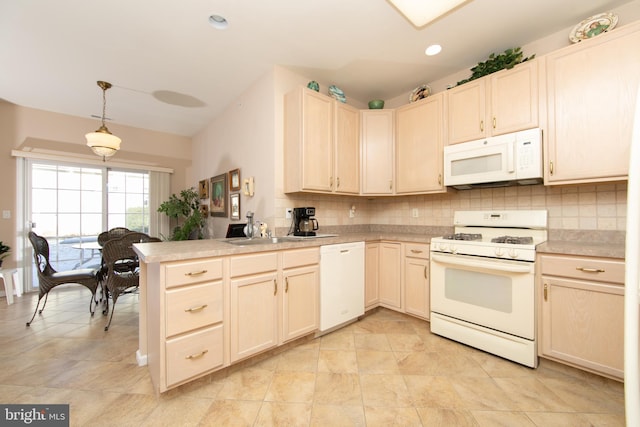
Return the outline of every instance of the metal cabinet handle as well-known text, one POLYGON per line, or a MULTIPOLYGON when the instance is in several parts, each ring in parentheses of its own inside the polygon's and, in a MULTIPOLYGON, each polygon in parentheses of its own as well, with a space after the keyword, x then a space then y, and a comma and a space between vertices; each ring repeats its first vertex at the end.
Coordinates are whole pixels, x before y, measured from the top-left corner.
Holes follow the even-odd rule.
POLYGON ((414 253, 419 254, 423 252, 422 250, 411 249, 411 252, 414 253))
POLYGON ((338 176, 336 179, 337 184, 336 188, 339 188, 340 186, 340 180, 338 176))
POLYGON ((201 271, 185 273, 185 276, 196 276, 201 275, 207 273, 208 270, 201 270, 201 271))
POLYGON ((484 132, 484 122, 482 119, 480 122, 480 131, 483 132, 484 132))
POLYGON ((544 285, 544 289, 543 293, 544 297, 544 301, 547 301, 548 299, 548 284, 545 283, 544 285))
POLYGON ((553 175, 554 171, 554 166, 553 162, 550 162, 550 175, 553 175))
POLYGON ((200 358, 204 356, 208 351, 206 349, 201 352, 197 354, 186 356, 185 359, 189 359, 191 360, 200 358))
POLYGON ((209 305, 205 304, 204 305, 197 307, 186 309, 183 311, 188 312, 196 312, 201 311, 207 307, 209 305))
POLYGON ((496 122, 497 124, 496 117, 493 117, 492 123, 494 130, 496 127, 496 122))
POLYGON ((439 174, 438 177, 438 184, 441 185, 442 185, 442 174, 439 174))
POLYGON ((274 279, 274 297, 277 293, 277 281, 278 280, 274 279))
POLYGON ((389 182, 389 190, 392 190, 393 188, 392 186, 393 182, 391 179, 389 182))
POLYGON ((289 285, 288 281, 288 277, 286 277, 285 280, 285 293, 288 293, 289 285))
POLYGON ((424 266, 424 278, 426 279, 428 278, 427 267, 428 266, 424 266))
POLYGON ((589 273, 603 273, 606 271, 603 269, 598 268, 582 267, 576 267, 576 271, 577 270, 589 273))

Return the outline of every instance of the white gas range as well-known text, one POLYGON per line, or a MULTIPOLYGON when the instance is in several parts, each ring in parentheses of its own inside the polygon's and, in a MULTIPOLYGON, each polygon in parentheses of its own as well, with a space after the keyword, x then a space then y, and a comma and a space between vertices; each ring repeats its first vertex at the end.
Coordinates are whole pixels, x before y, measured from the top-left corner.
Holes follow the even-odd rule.
POLYGON ((515 211, 457 211, 454 215, 455 234, 432 239, 430 248, 431 288, 431 332, 441 335, 531 367, 537 367, 537 350, 535 336, 535 246, 547 240, 547 210, 519 210, 515 211))

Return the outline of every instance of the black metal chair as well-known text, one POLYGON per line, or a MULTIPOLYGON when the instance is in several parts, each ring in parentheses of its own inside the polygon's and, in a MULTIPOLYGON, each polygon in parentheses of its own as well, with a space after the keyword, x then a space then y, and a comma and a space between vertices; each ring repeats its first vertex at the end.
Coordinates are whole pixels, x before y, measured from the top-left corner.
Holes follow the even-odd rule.
POLYGON ((104 245, 102 252, 103 260, 106 270, 104 278, 105 285, 107 292, 103 314, 107 315, 109 311, 109 296, 112 300, 111 313, 107 324, 103 330, 108 331, 112 320, 117 300, 120 295, 137 291, 139 286, 139 261, 132 245, 136 243, 158 242, 162 240, 137 232, 130 232, 118 238, 108 240, 104 245))
POLYGON ((96 269, 80 269, 57 272, 51 265, 49 261, 49 246, 48 241, 44 238, 31 231, 28 236, 34 250, 34 259, 37 269, 39 284, 39 295, 38 302, 32 317, 26 324, 27 328, 32 323, 35 317, 36 313, 42 314, 47 302, 49 292, 55 287, 64 284, 79 284, 84 286, 91 291, 91 297, 89 309, 92 317, 95 309, 94 305, 96 292, 98 284, 96 269), (43 297, 45 298, 42 306, 39 311, 40 302, 43 297))

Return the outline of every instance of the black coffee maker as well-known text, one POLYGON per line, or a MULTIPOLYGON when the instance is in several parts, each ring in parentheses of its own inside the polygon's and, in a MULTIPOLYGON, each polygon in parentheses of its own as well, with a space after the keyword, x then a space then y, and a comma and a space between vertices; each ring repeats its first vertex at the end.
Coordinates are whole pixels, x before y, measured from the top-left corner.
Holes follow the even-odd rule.
POLYGON ((302 207, 300 208, 293 208, 294 236, 314 236, 316 235, 315 231, 318 230, 318 221, 313 217, 315 214, 315 207, 302 207))

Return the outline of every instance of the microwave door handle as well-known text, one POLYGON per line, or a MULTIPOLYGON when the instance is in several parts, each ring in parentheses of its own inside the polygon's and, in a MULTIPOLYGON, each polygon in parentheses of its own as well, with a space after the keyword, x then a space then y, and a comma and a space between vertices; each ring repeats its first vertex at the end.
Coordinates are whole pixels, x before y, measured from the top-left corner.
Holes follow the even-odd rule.
POLYGON ((507 172, 510 173, 514 173, 514 146, 517 142, 509 142, 507 145, 507 172))
POLYGON ((447 255, 441 255, 432 253, 431 256, 432 260, 438 263, 457 266, 477 268, 486 270, 507 272, 514 273, 527 273, 531 272, 531 267, 528 262, 524 265, 516 265, 506 264, 485 260, 477 260, 466 258, 461 260, 459 257, 447 255))

